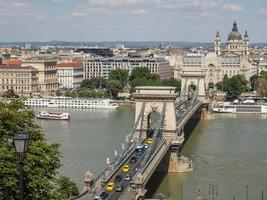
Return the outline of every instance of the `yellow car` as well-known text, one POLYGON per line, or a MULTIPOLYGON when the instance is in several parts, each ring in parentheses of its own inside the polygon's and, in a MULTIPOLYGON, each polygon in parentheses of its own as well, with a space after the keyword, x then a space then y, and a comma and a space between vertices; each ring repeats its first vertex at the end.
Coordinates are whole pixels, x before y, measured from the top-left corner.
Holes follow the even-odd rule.
POLYGON ((130 166, 128 165, 124 165, 122 171, 124 173, 128 173, 128 172, 130 168, 130 166))
POLYGON ((153 143, 153 139, 149 137, 149 138, 146 139, 146 143, 148 144, 152 144, 153 143))
POLYGON ((109 182, 106 187, 106 190, 109 191, 113 191, 115 188, 115 183, 113 182, 109 182))

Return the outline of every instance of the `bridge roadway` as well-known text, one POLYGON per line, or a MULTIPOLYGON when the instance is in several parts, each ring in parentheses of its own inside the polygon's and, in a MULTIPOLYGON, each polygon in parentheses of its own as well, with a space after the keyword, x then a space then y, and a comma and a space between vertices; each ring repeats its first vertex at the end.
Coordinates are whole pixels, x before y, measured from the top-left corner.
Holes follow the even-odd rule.
MULTIPOLYGON (((136 163, 129 162, 134 155, 134 148, 126 157, 123 162, 121 162, 118 168, 103 182, 101 177, 99 177, 94 185, 94 192, 87 192, 82 195, 78 198, 74 199, 84 200, 88 200, 101 199, 97 197, 99 197, 100 193, 105 191, 108 192, 108 197, 105 199, 109 200, 128 199, 132 196, 138 192, 138 185, 145 185, 168 150, 171 145, 171 140, 166 140, 162 138, 159 142, 158 146, 157 146, 155 151, 150 158, 143 169, 139 169, 141 164, 147 151, 145 148, 145 152, 142 157, 138 159, 136 163), (125 180, 126 173, 122 173, 122 169, 125 164, 127 164, 131 167, 128 173, 134 178, 131 182, 125 180), (121 175, 122 179, 119 184, 123 186, 124 190, 123 192, 117 192, 115 191, 117 184, 114 179, 116 175, 121 175), (113 191, 111 192, 106 191, 106 187, 109 182, 114 182, 116 185, 113 191), (128 187, 130 183, 137 185, 137 189, 131 189, 131 187, 128 187)), ((180 131, 186 123, 199 108, 203 103, 199 101, 192 102, 188 101, 185 101, 177 105, 176 112, 177 127, 180 131)))

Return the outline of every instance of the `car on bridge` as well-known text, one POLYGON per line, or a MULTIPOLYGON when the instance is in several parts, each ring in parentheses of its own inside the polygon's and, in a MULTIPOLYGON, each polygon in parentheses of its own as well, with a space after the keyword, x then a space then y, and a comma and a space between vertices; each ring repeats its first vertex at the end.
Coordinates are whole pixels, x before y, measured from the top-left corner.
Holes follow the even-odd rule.
POLYGON ((128 172, 130 168, 130 166, 126 164, 126 165, 123 166, 122 171, 124 173, 128 173, 128 172))
POLYGON ((123 190, 123 186, 121 184, 117 186, 115 191, 118 192, 122 192, 123 190))
POLYGON ((101 200, 107 199, 109 194, 110 193, 103 191, 105 192, 101 192, 99 196, 101 200))
POLYGON ((122 176, 120 175, 116 175, 114 179, 115 182, 120 182, 122 180, 122 176))
POLYGON ((113 182, 109 182, 106 187, 106 190, 111 192, 112 191, 115 189, 115 183, 113 182))
POLYGON ((137 161, 137 157, 133 156, 130 160, 130 163, 136 163, 137 161))
POLYGON ((153 139, 150 137, 149 136, 146 140, 147 145, 148 144, 152 144, 153 143, 153 139))
POLYGON ((130 174, 127 174, 124 179, 126 181, 130 181, 132 177, 130 174))

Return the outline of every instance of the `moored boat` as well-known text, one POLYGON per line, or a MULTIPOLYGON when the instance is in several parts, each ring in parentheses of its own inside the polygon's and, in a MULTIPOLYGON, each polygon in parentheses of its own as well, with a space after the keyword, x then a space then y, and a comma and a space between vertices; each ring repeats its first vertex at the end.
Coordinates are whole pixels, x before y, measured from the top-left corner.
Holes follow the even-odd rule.
POLYGON ((44 119, 59 120, 70 120, 71 118, 69 113, 61 113, 53 112, 41 111, 36 117, 39 119, 44 119))
POLYGON ((246 103, 241 104, 237 104, 230 102, 222 102, 224 103, 219 103, 214 105, 213 108, 213 112, 222 113, 240 113, 257 114, 267 114, 267 105, 266 103, 262 104, 244 104, 246 103))
POLYGON ((65 97, 48 97, 44 98, 31 98, 24 101, 25 106, 35 107, 39 107, 58 108, 71 108, 90 109, 110 109, 112 110, 117 108, 118 106, 116 102, 110 99, 84 99, 65 97))

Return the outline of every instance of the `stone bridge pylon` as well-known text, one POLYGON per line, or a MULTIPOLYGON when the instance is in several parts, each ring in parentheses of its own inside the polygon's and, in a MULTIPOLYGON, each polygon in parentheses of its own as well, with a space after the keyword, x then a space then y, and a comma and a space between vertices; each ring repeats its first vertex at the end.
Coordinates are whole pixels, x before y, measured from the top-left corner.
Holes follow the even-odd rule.
POLYGON ((155 124, 157 124, 158 115, 164 110, 164 118, 162 130, 162 137, 168 141, 171 141, 173 145, 180 143, 180 141, 177 130, 176 125, 175 102, 177 97, 177 93, 175 93, 175 87, 147 86, 143 86, 139 87, 136 87, 136 91, 133 95, 135 99, 136 103, 135 110, 135 121, 137 121, 140 114, 141 114, 141 119, 136 126, 134 138, 139 139, 141 138, 144 139, 148 137, 148 130, 154 128, 155 124), (163 108, 165 104, 165 110, 163 108))

